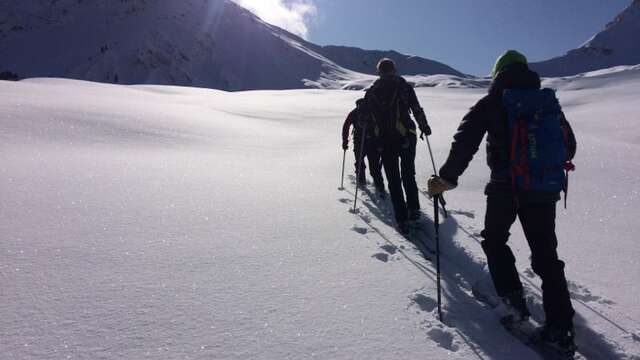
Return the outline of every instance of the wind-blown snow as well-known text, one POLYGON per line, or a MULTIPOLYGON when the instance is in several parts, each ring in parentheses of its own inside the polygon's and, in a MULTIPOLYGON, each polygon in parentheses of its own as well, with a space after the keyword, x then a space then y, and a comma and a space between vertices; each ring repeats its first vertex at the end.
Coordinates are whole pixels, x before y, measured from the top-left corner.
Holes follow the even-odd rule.
MULTIPOLYGON (((125 86, 56 79, 32 79, 15 83, 0 81, 0 214, 0 339, 2 359, 100 358, 151 359, 386 359, 390 358, 469 359, 537 359, 537 355, 499 328, 497 314, 477 300, 473 293, 493 294, 476 234, 481 230, 485 200, 481 190, 489 175, 480 153, 456 190, 447 195, 452 216, 442 224, 445 326, 435 319, 434 266, 390 226, 389 206, 362 195, 358 215, 351 214, 353 183, 348 176, 345 191, 338 191, 341 155, 339 134, 342 121, 361 92, 320 90, 229 92, 165 86, 125 86)), ((578 342, 588 359, 639 359, 640 324, 637 225, 640 153, 640 134, 636 125, 640 78, 636 67, 568 79, 549 79, 546 83, 555 87, 579 138, 578 171, 572 175, 569 208, 558 215, 558 233, 578 316, 578 342)), ((417 92, 435 130, 431 139, 437 161, 443 161, 459 119, 486 89, 419 88, 417 92)), ((540 318, 540 301, 528 263, 528 252, 521 232, 515 225, 511 242, 527 286, 535 317, 540 318)), ((431 171, 425 143, 418 148, 418 182, 423 188, 431 171)), ((431 202, 421 197, 424 213, 430 214, 431 202)), ((353 159, 349 152, 346 174, 351 174, 353 159)))

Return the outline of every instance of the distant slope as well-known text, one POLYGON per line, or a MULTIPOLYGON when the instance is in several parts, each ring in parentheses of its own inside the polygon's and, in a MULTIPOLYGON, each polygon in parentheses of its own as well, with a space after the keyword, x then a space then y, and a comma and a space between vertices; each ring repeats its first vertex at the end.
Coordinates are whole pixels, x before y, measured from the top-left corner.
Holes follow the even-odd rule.
POLYGON ((601 31, 579 48, 569 51, 566 55, 541 62, 531 64, 532 67, 546 77, 568 76, 591 71, 622 65, 633 65, 640 64, 640 0, 634 0, 632 4, 621 13, 601 31))
MULTIPOLYGON (((0 72, 16 73, 20 78, 39 77, 61 77, 110 83, 196 86, 228 90, 275 89, 289 89, 302 88, 322 78, 350 78, 355 75, 353 70, 371 72, 375 68, 372 64, 379 53, 351 48, 321 47, 308 42, 282 29, 266 23, 247 10, 228 0, 98 0, 88 1, 66 0, 51 1, 31 0, 0 0, 0 72)), ((439 73, 460 74, 452 68, 429 60, 394 53, 389 53, 398 62, 403 73, 435 74, 439 73)))
POLYGON ((415 56, 402 54, 392 50, 387 51, 375 50, 365 50, 353 47, 335 46, 324 46, 317 50, 317 51, 341 66, 361 73, 373 75, 376 71, 376 65, 379 59, 384 58, 393 58, 401 74, 406 75, 424 75, 443 74, 463 76, 463 74, 447 65, 431 60, 415 56))
POLYGON ((281 89, 302 87, 301 79, 308 77, 317 78, 327 60, 312 56, 296 47, 293 36, 278 32, 248 11, 228 1, 221 0, 199 1, 144 0, 75 2, 68 1, 45 4, 35 0, 17 2, 4 0, 1 5, 12 10, 4 20, 0 39, 0 69, 15 72, 21 77, 62 77, 111 83, 138 84, 160 84, 211 87, 227 90, 262 89, 266 88, 281 89))

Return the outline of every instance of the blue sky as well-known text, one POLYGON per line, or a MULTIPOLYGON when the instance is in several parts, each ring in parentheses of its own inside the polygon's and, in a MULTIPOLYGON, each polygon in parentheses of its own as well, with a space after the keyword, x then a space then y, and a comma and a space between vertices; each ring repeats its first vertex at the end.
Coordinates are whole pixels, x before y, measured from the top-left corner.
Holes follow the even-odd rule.
POLYGON ((522 51, 532 60, 542 60, 561 55, 570 49, 580 45, 601 29, 629 4, 631 0, 377 0, 304 0, 315 6, 315 10, 307 16, 307 39, 321 45, 346 45, 372 49, 391 49, 440 61, 467 73, 482 75, 488 73, 498 53, 511 47, 522 51))

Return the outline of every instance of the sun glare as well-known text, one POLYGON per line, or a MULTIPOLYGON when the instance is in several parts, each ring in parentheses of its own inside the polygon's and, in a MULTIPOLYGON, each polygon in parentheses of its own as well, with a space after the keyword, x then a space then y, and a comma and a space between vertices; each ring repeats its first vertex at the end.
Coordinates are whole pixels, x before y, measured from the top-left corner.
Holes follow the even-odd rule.
POLYGON ((311 0, 295 0, 291 1, 279 0, 234 0, 235 2, 251 11, 266 22, 283 28, 295 34, 307 38, 308 30, 307 22, 309 18, 316 14, 316 7, 311 0))

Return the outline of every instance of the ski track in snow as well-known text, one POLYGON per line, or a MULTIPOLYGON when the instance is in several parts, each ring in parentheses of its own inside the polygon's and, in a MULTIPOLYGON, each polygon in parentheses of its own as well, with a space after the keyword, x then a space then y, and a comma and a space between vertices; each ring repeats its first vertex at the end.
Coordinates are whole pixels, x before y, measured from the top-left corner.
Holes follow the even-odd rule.
MULTIPOLYGON (((420 289, 410 296, 411 302, 409 308, 417 308, 419 312, 428 314, 429 318, 423 321, 422 325, 425 329, 428 337, 440 346, 455 353, 464 344, 480 358, 484 356, 468 339, 462 336, 467 333, 463 330, 458 331, 455 325, 450 328, 446 326, 448 314, 445 312, 444 324, 437 321, 437 303, 432 292, 427 296, 424 289, 420 289)), ((605 336, 596 333, 587 327, 581 314, 581 309, 577 309, 576 327, 580 337, 576 340, 580 349, 575 359, 598 359, 602 358, 637 359, 636 355, 626 355, 621 346, 609 340, 605 336)), ((497 305, 497 296, 489 289, 487 272, 483 279, 478 279, 478 275, 468 270, 459 270, 460 266, 468 269, 468 265, 460 264, 459 260, 464 256, 449 257, 446 250, 441 253, 442 267, 455 272, 455 279, 452 286, 463 290, 481 303, 485 303, 492 307, 497 305), (480 297, 476 292, 479 286, 485 286, 480 297), (474 279, 471 288, 467 279, 474 279), (482 285, 477 284, 484 281, 482 285)), ((368 224, 373 223, 372 218, 376 217, 387 226, 392 226, 390 203, 378 199, 372 200, 373 193, 367 190, 363 192, 369 197, 360 200, 365 210, 357 209, 359 216, 368 224)), ((536 285, 530 282, 524 285, 528 294, 534 295, 528 299, 529 305, 536 320, 541 324, 543 317, 541 291, 536 285)), ((588 293, 587 289, 571 282, 572 298, 583 302, 596 301, 606 304, 611 303, 592 296, 576 294, 576 290, 588 293)), ((456 214, 460 214, 464 217, 468 217, 469 212, 461 211, 449 211, 449 220, 456 221, 450 217, 456 214)), ((384 255, 384 262, 388 261, 386 254, 377 253, 372 256, 381 260, 379 256, 384 255)), ((445 232, 441 236, 441 240, 453 237, 445 232)), ((435 282, 433 269, 430 269, 430 281, 435 282)), ((355 186, 355 177, 351 177, 352 186, 355 186)), ((414 266, 420 260, 412 259, 414 266)), ((394 249, 396 245, 383 245, 394 249)), ((461 225, 455 224, 457 228, 462 229, 461 225)), ((473 234, 468 235, 479 241, 473 234)), ((387 228, 391 233, 395 230, 387 228)), ((484 264, 476 264, 484 268, 484 264)), ((625 334, 633 338, 633 334, 625 334)), ((496 331, 504 331, 502 328, 496 331)), ((454 309, 449 311, 455 313, 454 309)))
MULTIPOLYGON (((538 355, 505 332, 492 308, 497 303, 478 241, 484 212, 483 188, 487 172, 483 159, 472 162, 458 189, 446 195, 451 213, 441 226, 444 324, 437 321, 433 243, 400 236, 394 229, 389 200, 378 200, 370 189, 361 193, 353 215, 354 178, 348 176, 345 190, 337 190, 339 129, 359 92, 317 90, 231 93, 201 89, 148 86, 118 86, 54 79, 35 79, 13 83, 0 81, 0 148, 1 230, 0 253, 0 344, 6 359, 92 358, 299 359, 405 358, 538 359, 538 355)), ((553 81, 580 140, 580 147, 568 212, 558 211, 559 252, 565 261, 577 315, 577 342, 588 359, 639 359, 640 314, 636 306, 637 248, 634 225, 637 195, 637 126, 626 121, 636 108, 640 78, 634 68, 627 74, 620 68, 602 75, 553 81), (616 199, 598 191, 603 185, 615 190, 616 199), (615 184, 602 173, 605 168, 614 172, 615 184), (615 246, 601 247, 603 233, 615 246)), ((418 94, 438 135, 432 139, 436 159, 443 160, 460 117, 483 90, 419 89, 418 94)), ((543 319, 539 283, 528 264, 528 251, 516 222, 511 241, 536 321, 543 319)), ((425 146, 420 142, 416 159, 419 185, 430 175, 425 146)), ((430 236, 432 203, 422 194, 425 234, 430 236)))

